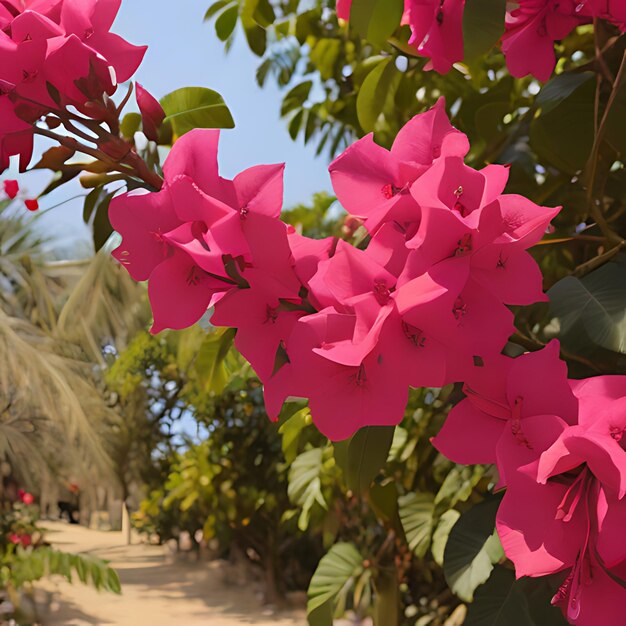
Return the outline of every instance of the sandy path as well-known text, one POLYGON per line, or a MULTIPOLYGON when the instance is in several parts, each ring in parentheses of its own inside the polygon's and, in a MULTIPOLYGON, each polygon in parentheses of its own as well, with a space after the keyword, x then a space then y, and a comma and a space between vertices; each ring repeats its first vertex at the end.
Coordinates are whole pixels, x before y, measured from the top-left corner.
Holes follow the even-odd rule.
POLYGON ((109 560, 119 573, 123 589, 122 596, 97 592, 80 584, 72 585, 57 580, 46 582, 45 588, 55 592, 51 613, 44 626, 149 626, 233 626, 237 625, 276 626, 304 626, 306 621, 302 612, 275 614, 271 609, 262 606, 251 588, 226 585, 220 563, 171 563, 163 547, 140 544, 126 546, 121 533, 92 531, 82 527, 53 522, 44 522, 45 527, 50 530, 47 537, 56 548, 73 552, 88 552, 109 560))

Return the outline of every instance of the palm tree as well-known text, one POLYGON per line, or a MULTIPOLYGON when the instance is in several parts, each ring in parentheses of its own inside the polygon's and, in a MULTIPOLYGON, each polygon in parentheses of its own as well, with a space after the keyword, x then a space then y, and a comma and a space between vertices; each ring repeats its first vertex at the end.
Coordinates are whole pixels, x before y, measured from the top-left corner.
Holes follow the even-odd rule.
POLYGON ((0 209, 0 461, 8 461, 15 475, 27 482, 78 475, 93 485, 112 482, 114 474, 103 437, 118 416, 108 405, 101 382, 106 349, 120 349, 142 321, 140 289, 103 253, 79 262, 50 262, 45 240, 35 230, 37 217, 26 216, 12 207, 8 201, 2 201, 0 209))

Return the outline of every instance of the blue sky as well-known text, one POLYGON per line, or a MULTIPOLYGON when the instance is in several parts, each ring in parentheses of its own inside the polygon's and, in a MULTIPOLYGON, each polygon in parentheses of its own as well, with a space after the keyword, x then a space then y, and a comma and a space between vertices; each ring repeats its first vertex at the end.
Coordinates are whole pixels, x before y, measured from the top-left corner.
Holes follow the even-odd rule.
MULTIPOLYGON (((136 79, 157 97, 184 86, 206 86, 221 92, 237 123, 234 130, 223 131, 220 149, 220 164, 223 175, 231 177, 246 167, 260 163, 286 162, 285 185, 285 207, 308 201, 314 191, 331 190, 326 158, 315 158, 315 147, 293 142, 289 136, 284 121, 279 118, 281 94, 270 79, 263 90, 256 85, 255 75, 258 59, 248 49, 241 32, 229 54, 224 54, 223 45, 216 37, 212 23, 203 23, 202 18, 212 0, 181 0, 175 3, 164 0, 124 0, 113 30, 135 44, 145 44, 149 46, 144 62, 137 72, 136 79)), ((51 211, 41 218, 46 230, 56 236, 63 247, 70 247, 77 239, 89 236, 81 221, 82 202, 79 198, 51 211)), ((78 184, 70 184, 50 194, 41 204, 44 209, 83 192, 78 184)), ((50 175, 38 172, 22 175, 21 182, 34 196, 45 184, 50 175)))

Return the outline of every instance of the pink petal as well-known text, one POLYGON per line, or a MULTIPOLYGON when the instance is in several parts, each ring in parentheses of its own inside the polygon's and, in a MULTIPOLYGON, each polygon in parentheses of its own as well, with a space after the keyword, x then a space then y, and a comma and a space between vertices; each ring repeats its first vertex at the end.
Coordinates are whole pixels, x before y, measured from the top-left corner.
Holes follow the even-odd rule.
POLYGON ((177 176, 182 174, 188 176, 203 192, 232 207, 237 205, 236 196, 232 182, 221 178, 218 173, 218 167, 217 156, 220 131, 211 129, 194 129, 178 139, 174 145, 163 166, 163 170, 166 182, 171 183, 177 176))
POLYGON ((173 210, 168 190, 164 190, 158 193, 149 193, 142 190, 138 190, 113 198, 109 207, 109 218, 112 226, 123 238, 121 245, 113 252, 113 256, 124 265, 131 276, 138 281, 147 280, 156 266, 160 264, 168 255, 169 247, 162 235, 182 224, 173 210))
POLYGON ((167 328, 174 329, 183 329, 191 326, 197 322, 206 312, 213 294, 217 291, 224 290, 224 283, 214 279, 198 268, 191 258, 182 252, 178 252, 157 266, 150 276, 148 292, 153 313, 154 321, 151 331, 154 335, 167 328))
POLYGON ((275 165, 261 165, 249 168, 236 176, 233 182, 236 190, 237 198, 237 208, 246 210, 252 213, 257 213, 277 218, 281 212, 283 200, 283 187, 284 163, 275 165))
POLYGON ((487 415, 478 409, 469 399, 465 399, 453 408, 449 413, 443 426, 436 437, 431 440, 434 447, 455 463, 468 464, 496 464, 496 446, 505 426, 506 422, 487 415))
POLYGON ((451 125, 445 110, 445 100, 442 96, 431 109, 414 117, 401 128, 396 137, 391 151, 394 156, 402 161, 419 163, 425 165, 430 165, 435 158, 451 156, 464 157, 469 151, 469 142, 466 136, 451 125))
POLYGON ((567 366, 565 362, 560 360, 560 346, 558 341, 553 340, 544 349, 534 352, 525 354, 513 360, 507 387, 507 395, 510 406, 514 405, 517 398, 522 398, 521 417, 537 415, 556 415, 570 424, 575 424, 578 416, 578 403, 569 386, 567 376, 567 366))

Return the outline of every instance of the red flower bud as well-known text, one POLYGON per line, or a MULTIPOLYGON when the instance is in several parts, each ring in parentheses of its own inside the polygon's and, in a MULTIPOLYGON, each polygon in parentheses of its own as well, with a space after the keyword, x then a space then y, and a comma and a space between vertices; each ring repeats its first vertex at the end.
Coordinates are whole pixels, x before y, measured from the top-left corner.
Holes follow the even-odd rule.
POLYGON ((34 503, 34 497, 31 493, 25 492, 21 497, 22 502, 27 505, 30 505, 34 503))
POLYGON ((14 199, 17 195, 19 191, 19 186, 17 180, 5 180, 3 182, 4 190, 6 194, 10 199, 14 199))
POLYGON ((143 131, 146 137, 152 141, 158 141, 158 131, 162 123, 166 116, 165 112, 159 102, 146 90, 138 83, 136 85, 136 100, 142 116, 143 131))

